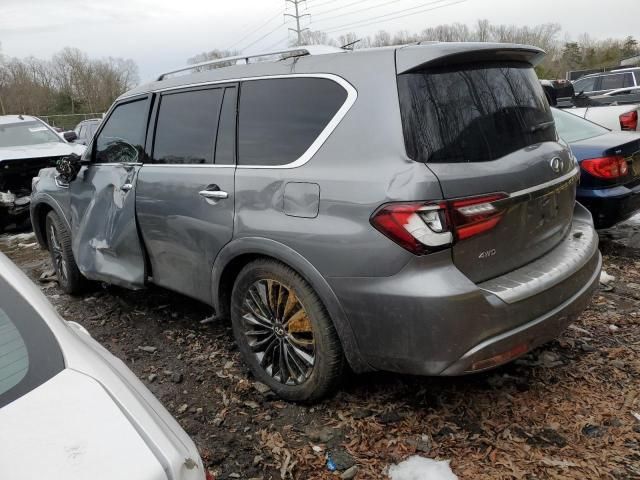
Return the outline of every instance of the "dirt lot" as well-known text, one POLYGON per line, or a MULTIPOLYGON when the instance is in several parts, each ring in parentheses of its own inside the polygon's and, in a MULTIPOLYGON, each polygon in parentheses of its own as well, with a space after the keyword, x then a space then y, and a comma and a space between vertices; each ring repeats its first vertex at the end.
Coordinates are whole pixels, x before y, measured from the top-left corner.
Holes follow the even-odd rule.
MULTIPOLYGON (((138 375, 176 417, 197 444, 205 462, 217 479, 309 479, 332 478, 357 464, 356 479, 384 479, 387 467, 413 454, 440 459, 451 459, 452 470, 462 479, 640 478, 640 421, 631 414, 640 410, 640 250, 605 241, 605 270, 617 279, 597 294, 591 307, 560 339, 510 365, 490 373, 461 378, 433 379, 381 374, 352 376, 334 398, 312 407, 283 403, 254 381, 241 362, 228 324, 202 321, 212 314, 211 309, 187 298, 157 288, 136 292, 100 286, 80 299, 63 295, 54 282, 39 279, 50 267, 47 253, 36 248, 32 236, 0 236, 0 248, 37 282, 64 318, 79 322, 138 375), (332 474, 326 466, 328 453, 340 472, 332 474)), ((629 229, 613 233, 614 237, 640 233, 629 229)), ((342 478, 350 478, 355 468, 342 478)))

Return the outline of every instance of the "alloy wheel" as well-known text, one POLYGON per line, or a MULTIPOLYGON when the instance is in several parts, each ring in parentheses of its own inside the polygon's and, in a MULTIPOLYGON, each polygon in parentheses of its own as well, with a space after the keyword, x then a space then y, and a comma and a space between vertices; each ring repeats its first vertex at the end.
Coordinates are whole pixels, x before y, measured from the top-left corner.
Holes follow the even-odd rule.
POLYGON ((257 358, 260 365, 273 379, 285 385, 301 385, 311 376, 315 362, 315 341, 311 321, 300 300, 292 289, 274 279, 261 279, 252 284, 245 295, 242 306, 243 332, 247 339, 251 350, 257 358))
POLYGON ((49 241, 54 268, 58 277, 59 283, 65 283, 68 277, 68 273, 67 264, 63 254, 62 247, 57 237, 57 232, 53 224, 52 226, 51 224, 49 232, 49 241))

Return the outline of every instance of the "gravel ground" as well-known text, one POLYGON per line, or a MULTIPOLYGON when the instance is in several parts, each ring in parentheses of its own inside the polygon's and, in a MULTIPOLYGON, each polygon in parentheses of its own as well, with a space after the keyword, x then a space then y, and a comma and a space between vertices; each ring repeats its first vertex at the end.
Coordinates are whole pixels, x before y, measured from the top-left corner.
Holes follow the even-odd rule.
POLYGON ((617 279, 597 294, 590 308, 557 340, 509 365, 489 373, 460 378, 421 378, 384 374, 352 375, 335 397, 315 406, 286 404, 249 376, 233 343, 230 325, 218 322, 202 322, 212 315, 211 309, 188 298, 157 288, 136 292, 99 286, 82 297, 70 297, 61 292, 54 281, 40 279, 50 268, 49 255, 33 244, 33 236, 1 235, 0 249, 18 264, 41 288, 63 317, 78 322, 115 355, 122 359, 166 406, 195 441, 207 466, 217 479, 314 479, 333 478, 384 479, 389 466, 415 454, 434 459, 450 459, 452 470, 462 479, 510 479, 587 478, 640 479, 640 418, 632 414, 640 409, 640 250, 618 240, 640 235, 636 225, 604 236, 605 270, 617 279), (337 467, 337 474, 327 470, 327 455, 337 467))

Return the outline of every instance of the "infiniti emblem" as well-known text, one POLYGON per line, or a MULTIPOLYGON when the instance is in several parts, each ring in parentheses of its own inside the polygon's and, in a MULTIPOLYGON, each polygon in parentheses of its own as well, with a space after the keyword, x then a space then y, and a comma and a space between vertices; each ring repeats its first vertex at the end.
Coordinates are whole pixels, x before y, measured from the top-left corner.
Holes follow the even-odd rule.
POLYGON ((562 159, 558 157, 555 157, 550 160, 550 166, 552 170, 556 173, 560 173, 562 171, 563 167, 563 163, 562 159))

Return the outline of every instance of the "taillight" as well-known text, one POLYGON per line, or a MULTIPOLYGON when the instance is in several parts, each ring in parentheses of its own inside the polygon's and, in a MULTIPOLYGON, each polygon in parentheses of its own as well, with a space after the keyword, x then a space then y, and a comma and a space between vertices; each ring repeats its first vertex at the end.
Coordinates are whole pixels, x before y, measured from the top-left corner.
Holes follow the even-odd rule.
POLYGON ((621 177, 626 176, 628 172, 628 165, 625 159, 620 156, 609 156, 606 157, 584 160, 580 164, 582 169, 595 177, 605 179, 615 179, 621 177))
POLYGON ((493 194, 485 196, 431 203, 418 202, 412 203, 395 203, 384 205, 377 210, 371 217, 371 222, 374 227, 393 241, 409 251, 417 255, 425 254, 451 245, 454 240, 464 240, 488 231, 494 228, 500 221, 504 212, 494 203, 507 197, 503 194, 493 194))
POLYGON ((213 474, 207 469, 205 467, 205 480, 215 480, 215 478, 213 474))
POLYGON ((620 121, 621 129, 625 131, 636 131, 638 128, 638 111, 633 111, 620 115, 619 119, 620 121))

